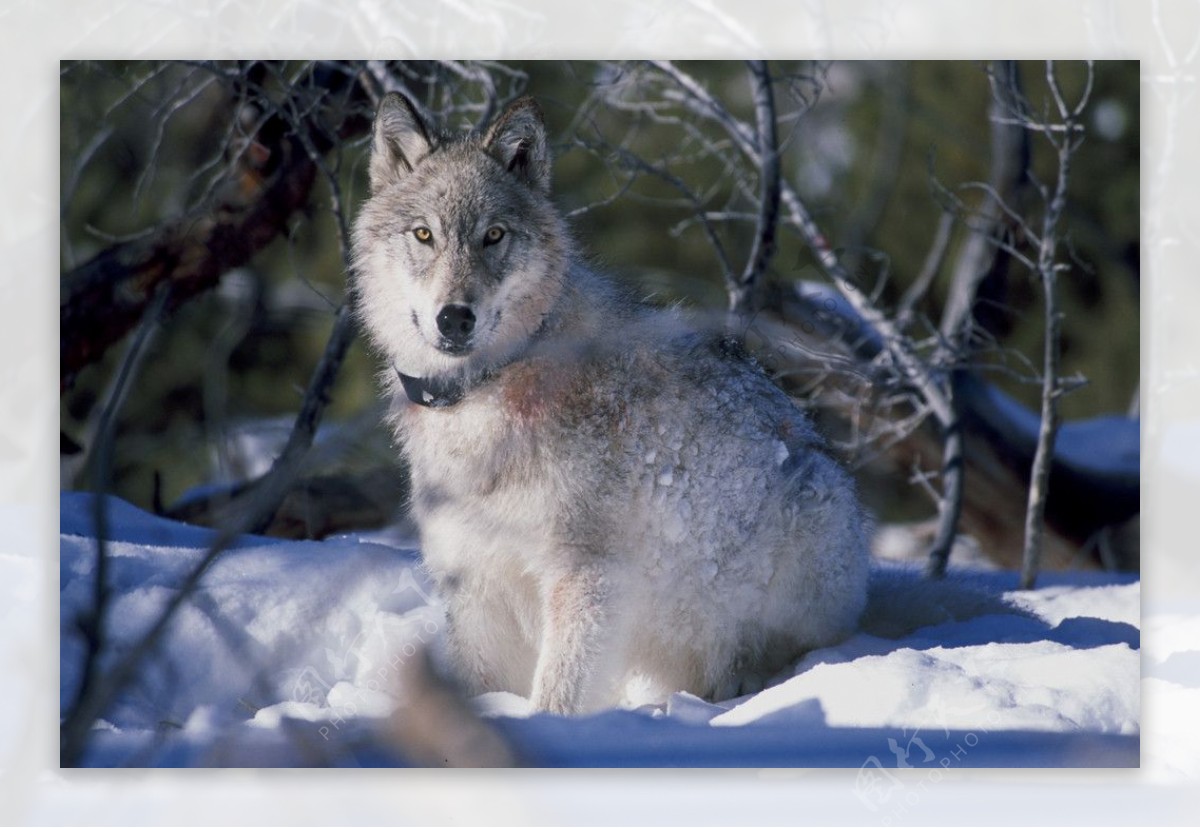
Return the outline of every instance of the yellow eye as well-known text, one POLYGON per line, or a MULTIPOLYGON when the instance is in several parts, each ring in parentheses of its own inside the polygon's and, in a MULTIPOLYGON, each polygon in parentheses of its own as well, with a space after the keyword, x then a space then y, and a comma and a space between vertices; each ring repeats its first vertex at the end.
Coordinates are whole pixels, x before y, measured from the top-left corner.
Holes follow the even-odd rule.
POLYGON ((494 244, 498 242, 504 237, 505 233, 504 229, 499 226, 492 226, 485 232, 485 244, 494 244))
POLYGON ((423 226, 414 229, 413 234, 417 240, 423 243, 429 243, 432 238, 432 232, 427 228, 423 226))

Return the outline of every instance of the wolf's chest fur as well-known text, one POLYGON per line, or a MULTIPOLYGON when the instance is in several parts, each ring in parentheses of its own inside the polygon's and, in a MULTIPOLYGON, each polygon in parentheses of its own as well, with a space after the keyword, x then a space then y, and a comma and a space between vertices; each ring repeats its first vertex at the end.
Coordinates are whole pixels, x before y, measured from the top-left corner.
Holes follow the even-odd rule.
MULTIPOLYGON (((525 558, 554 543, 556 537, 585 531, 584 501, 598 502, 603 479, 627 472, 627 456, 643 436, 631 429, 631 402, 623 395, 619 378, 591 360, 562 361, 541 357, 512 363, 465 396, 462 402, 449 408, 423 408, 399 399, 396 422, 413 475, 413 515, 425 527, 452 514, 457 525, 507 537, 510 556, 525 558)), ((636 485, 633 479, 624 479, 624 486, 636 485)))

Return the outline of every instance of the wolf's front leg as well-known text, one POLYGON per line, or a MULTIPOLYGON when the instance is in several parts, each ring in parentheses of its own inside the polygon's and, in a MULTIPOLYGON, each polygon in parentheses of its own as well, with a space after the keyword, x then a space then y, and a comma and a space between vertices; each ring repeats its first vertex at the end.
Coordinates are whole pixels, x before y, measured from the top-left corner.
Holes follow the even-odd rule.
POLYGON ((536 591, 531 587, 527 596, 520 591, 489 589, 482 579, 461 577, 443 578, 441 589, 444 595, 447 627, 446 643, 448 656, 454 673, 470 694, 501 690, 525 695, 531 692, 537 656, 535 635, 526 632, 536 630, 537 621, 532 612, 527 620, 518 618, 512 609, 514 605, 534 606, 536 591))
POLYGON ((532 700, 537 709, 562 714, 577 713, 598 689, 602 664, 611 653, 613 642, 605 640, 609 618, 609 587, 600 566, 588 566, 569 571, 548 583, 543 597, 543 620, 541 645, 534 677, 532 700))

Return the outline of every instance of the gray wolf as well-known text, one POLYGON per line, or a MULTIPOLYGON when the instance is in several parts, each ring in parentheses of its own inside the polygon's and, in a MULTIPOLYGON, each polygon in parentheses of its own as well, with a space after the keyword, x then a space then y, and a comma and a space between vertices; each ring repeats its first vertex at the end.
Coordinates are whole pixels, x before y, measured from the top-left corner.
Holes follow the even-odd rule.
POLYGON ((866 522, 852 480, 831 456, 806 417, 750 359, 677 309, 656 309, 635 301, 584 264, 550 195, 551 161, 541 113, 531 98, 514 101, 484 132, 447 136, 422 121, 410 101, 393 92, 377 108, 369 166, 370 189, 353 230, 353 301, 365 332, 386 365, 381 384, 390 401, 389 419, 412 471, 412 511, 419 527, 423 557, 446 604, 449 664, 471 692, 505 690, 528 696, 538 709, 562 713, 661 701, 677 690, 719 700, 747 691, 806 651, 836 642, 852 633, 866 602, 869 569, 866 522))

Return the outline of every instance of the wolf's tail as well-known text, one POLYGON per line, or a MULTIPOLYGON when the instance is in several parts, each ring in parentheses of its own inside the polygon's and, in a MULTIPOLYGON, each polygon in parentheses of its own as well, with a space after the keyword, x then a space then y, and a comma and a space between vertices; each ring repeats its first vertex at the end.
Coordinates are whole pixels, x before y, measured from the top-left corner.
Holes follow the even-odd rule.
POLYGON ((867 604, 858 626, 862 632, 885 638, 898 638, 921 628, 951 621, 960 621, 988 615, 1014 615, 1029 618, 1035 617, 1028 611, 1004 600, 1002 596, 985 591, 968 577, 951 575, 935 580, 927 577, 918 569, 876 563, 872 565, 867 604))

